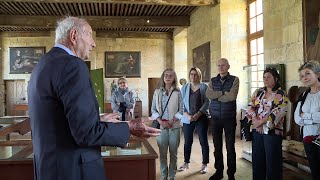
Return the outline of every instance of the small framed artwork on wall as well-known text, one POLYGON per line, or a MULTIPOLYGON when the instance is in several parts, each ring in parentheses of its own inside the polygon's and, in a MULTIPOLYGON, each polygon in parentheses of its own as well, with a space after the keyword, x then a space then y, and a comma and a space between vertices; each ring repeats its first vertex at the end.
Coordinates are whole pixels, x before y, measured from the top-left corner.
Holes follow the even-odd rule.
POLYGON ((26 74, 31 73, 33 69, 37 64, 41 57, 44 55, 45 51, 45 47, 10 47, 9 50, 9 58, 10 70, 10 74, 26 74))
POLYGON ((133 77, 141 77, 141 52, 127 51, 109 51, 105 52, 105 77, 108 78, 120 77, 124 77, 124 76, 128 78, 133 77))

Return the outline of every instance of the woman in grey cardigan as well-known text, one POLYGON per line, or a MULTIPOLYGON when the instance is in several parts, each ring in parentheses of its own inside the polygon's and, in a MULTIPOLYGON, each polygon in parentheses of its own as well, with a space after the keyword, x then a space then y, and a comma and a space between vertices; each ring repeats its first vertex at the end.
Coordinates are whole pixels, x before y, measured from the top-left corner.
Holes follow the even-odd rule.
POLYGON ((160 172, 163 180, 167 180, 169 175, 170 180, 174 180, 177 168, 177 155, 178 149, 180 142, 180 134, 181 124, 180 120, 182 117, 183 109, 183 105, 180 91, 177 87, 177 77, 175 71, 172 69, 166 69, 162 74, 157 88, 154 93, 153 98, 151 110, 152 114, 152 119, 158 121, 162 130, 161 135, 156 138, 159 149, 160 159, 160 172), (170 159, 169 168, 168 170, 167 159, 168 148, 170 153, 170 159))
POLYGON ((197 129, 197 131, 202 149, 202 166, 199 172, 203 174, 207 172, 207 165, 209 162, 209 157, 208 132, 208 122, 207 113, 209 101, 206 97, 206 90, 208 86, 204 83, 201 82, 202 76, 200 69, 196 67, 192 67, 189 72, 189 78, 190 82, 184 85, 181 90, 184 106, 184 115, 182 119, 183 125, 185 143, 184 146, 184 161, 183 165, 179 169, 179 171, 183 171, 189 168, 191 150, 193 142, 193 138, 194 130, 197 129))

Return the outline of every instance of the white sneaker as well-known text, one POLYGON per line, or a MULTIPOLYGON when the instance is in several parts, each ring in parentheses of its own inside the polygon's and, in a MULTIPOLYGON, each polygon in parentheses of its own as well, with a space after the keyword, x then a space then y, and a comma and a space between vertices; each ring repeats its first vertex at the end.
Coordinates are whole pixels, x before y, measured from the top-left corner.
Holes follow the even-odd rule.
POLYGON ((207 170, 207 165, 205 164, 203 164, 201 168, 200 173, 203 174, 207 173, 208 169, 207 170))
POLYGON ((189 163, 183 163, 183 165, 179 167, 181 168, 178 169, 179 172, 184 171, 187 169, 189 169, 189 163))

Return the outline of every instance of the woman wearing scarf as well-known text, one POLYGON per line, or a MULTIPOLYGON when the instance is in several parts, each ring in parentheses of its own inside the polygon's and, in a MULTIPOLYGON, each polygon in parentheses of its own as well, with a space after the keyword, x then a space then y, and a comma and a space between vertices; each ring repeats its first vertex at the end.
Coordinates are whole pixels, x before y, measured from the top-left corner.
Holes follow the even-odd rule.
POLYGON ((134 118, 134 114, 135 100, 133 92, 128 90, 128 83, 126 79, 122 77, 118 79, 118 89, 112 93, 111 104, 113 112, 118 112, 120 116, 120 120, 125 121, 129 120, 132 118, 134 118))

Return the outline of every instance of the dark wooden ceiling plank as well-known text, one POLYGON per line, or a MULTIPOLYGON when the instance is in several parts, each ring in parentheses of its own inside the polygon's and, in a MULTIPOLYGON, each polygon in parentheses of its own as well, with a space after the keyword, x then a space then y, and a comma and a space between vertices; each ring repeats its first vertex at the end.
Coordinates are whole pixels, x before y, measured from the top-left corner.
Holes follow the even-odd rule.
POLYGON ((72 3, 67 3, 68 8, 70 9, 71 15, 75 16, 77 13, 75 11, 72 3))
POLYGON ((134 4, 133 7, 132 13, 128 15, 130 16, 135 15, 138 10, 137 9, 139 5, 134 4))
POLYGON ((70 11, 69 11, 67 3, 62 3, 64 4, 57 4, 60 5, 61 10, 62 8, 62 13, 64 16, 69 15, 70 15, 70 11))
POLYGON ((183 6, 179 6, 181 7, 178 7, 174 14, 174 16, 178 16, 180 14, 184 11, 184 7, 183 6))
POLYGON ((48 3, 44 3, 43 6, 46 10, 48 13, 48 14, 52 15, 53 11, 52 13, 51 8, 48 3))
POLYGON ((99 38, 138 38, 157 39, 172 39, 173 36, 172 33, 162 32, 137 32, 129 31, 123 30, 125 31, 113 30, 100 30, 96 32, 96 37, 99 38))
POLYGON ((112 8, 112 4, 107 4, 108 8, 107 16, 111 16, 112 8))
POLYGON ((151 5, 147 10, 146 12, 146 16, 152 16, 150 14, 153 12, 154 6, 155 5, 151 5))
POLYGON ((80 16, 81 12, 80 14, 79 5, 78 3, 72 3, 72 5, 74 9, 76 14, 74 15, 76 16, 80 16))
POLYGON ((42 11, 42 15, 48 15, 48 13, 44 7, 43 8, 43 3, 37 3, 40 10, 41 13, 42 11))
POLYGON ((8 11, 8 14, 15 14, 15 13, 12 9, 9 3, 5 2, 4 3, 6 10, 7 13, 8 11))
POLYGON ((117 14, 120 16, 124 16, 123 13, 123 8, 127 5, 123 4, 118 4, 119 8, 119 12, 117 14))
POLYGON ((17 3, 15 2, 13 2, 13 6, 12 7, 16 10, 17 14, 22 15, 23 15, 23 14, 20 8, 17 7, 17 3))
POLYGON ((36 14, 33 9, 32 9, 30 4, 32 3, 23 3, 24 7, 25 6, 29 13, 29 15, 36 15, 36 14))
POLYGON ((55 3, 49 3, 48 5, 51 10, 52 10, 53 14, 53 15, 57 16, 61 16, 61 13, 60 15, 59 10, 58 12, 54 4, 55 3))
POLYGON ((86 3, 80 3, 82 8, 83 14, 81 16, 87 15, 88 14, 86 6, 86 3))
POLYGON ((143 11, 144 13, 145 5, 143 3, 140 7, 139 9, 138 7, 138 12, 139 12, 138 16, 142 16, 143 11))
POLYGON ((160 9, 159 13, 156 15, 160 16, 164 15, 163 14, 164 9, 165 11, 166 6, 162 6, 160 9))
POLYGON ((2 5, 1 4, 0 9, 1 14, 5 14, 3 15, 7 14, 10 14, 10 12, 8 12, 6 8, 2 5))
POLYGON ((95 8, 94 3, 90 3, 91 13, 92 16, 97 16, 97 11, 96 13, 97 10, 95 8))
MULTIPOLYGON (((110 3, 129 4, 140 4, 159 5, 163 5, 182 6, 204 6, 213 5, 215 4, 213 0, 77 0, 78 3, 110 3)), ((71 3, 76 1, 74 0, 47 0, 44 2, 52 3, 71 3)), ((1 1, 8 2, 19 2, 17 1, 24 2, 43 2, 45 1, 43 0, 3 0, 1 1)))
MULTIPOLYGON (((127 17, 123 16, 121 17, 109 16, 105 17, 95 16, 85 16, 85 17, 94 29, 101 27, 117 28, 120 27, 126 28, 149 27, 173 27, 171 28, 180 27, 186 27, 190 25, 190 21, 188 16, 180 17, 174 17, 170 16, 164 17, 156 17, 148 16, 150 17, 145 16, 139 17, 138 16, 132 17, 127 17), (149 20, 149 23, 146 21, 149 20)), ((50 16, 52 17, 44 16, 20 16, 4 15, 0 15, 0 26, 12 26, 31 27, 54 28, 57 20, 62 18, 59 16, 50 16)))
POLYGON ((96 3, 95 6, 96 12, 96 16, 102 16, 102 14, 101 3, 96 3))
POLYGON ((123 4, 115 4, 116 8, 116 12, 115 16, 121 16, 120 11, 121 8, 119 7, 123 4))
POLYGON ((90 3, 84 3, 85 6, 83 7, 86 9, 87 13, 86 14, 90 16, 92 16, 90 5, 90 3))
POLYGON ((35 15, 43 15, 39 10, 38 5, 37 7, 37 3, 29 3, 29 4, 34 12, 35 12, 35 15))
POLYGON ((103 3, 101 4, 103 12, 103 16, 107 16, 107 8, 106 3, 103 3))
POLYGON ((130 16, 132 12, 134 4, 133 6, 133 4, 129 4, 129 7, 127 9, 126 16, 130 16))
POLYGON ((110 4, 111 8, 111 12, 110 16, 116 16, 115 12, 116 14, 115 9, 116 4, 110 4))
POLYGON ((171 16, 174 11, 176 7, 177 6, 171 6, 168 11, 166 15, 171 16))

